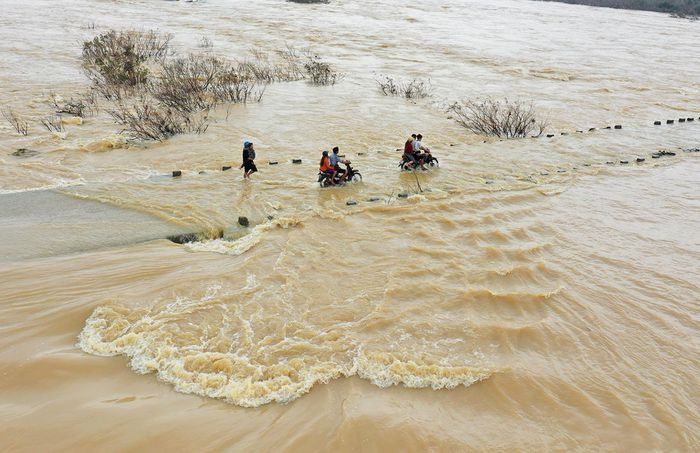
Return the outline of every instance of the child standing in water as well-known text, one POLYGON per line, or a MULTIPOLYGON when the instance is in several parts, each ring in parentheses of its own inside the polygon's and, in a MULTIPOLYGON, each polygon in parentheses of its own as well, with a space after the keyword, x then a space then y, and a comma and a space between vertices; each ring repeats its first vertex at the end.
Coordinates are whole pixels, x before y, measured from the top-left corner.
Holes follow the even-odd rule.
POLYGON ((251 174, 258 171, 256 166, 254 160, 256 156, 255 151, 253 147, 253 143, 249 141, 245 141, 242 156, 243 162, 241 166, 244 170, 244 179, 249 178, 251 174))

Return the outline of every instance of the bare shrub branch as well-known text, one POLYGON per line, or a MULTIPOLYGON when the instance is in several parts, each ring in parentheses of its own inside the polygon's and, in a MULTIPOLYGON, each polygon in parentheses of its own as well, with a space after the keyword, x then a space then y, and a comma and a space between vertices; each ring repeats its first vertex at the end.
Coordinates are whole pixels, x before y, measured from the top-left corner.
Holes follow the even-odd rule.
POLYGON ((19 135, 20 134, 26 136, 28 135, 28 122, 21 116, 9 108, 7 108, 0 111, 0 113, 5 120, 9 122, 19 135))
POLYGON ((47 128, 50 132, 63 132, 64 130, 62 119, 60 115, 53 115, 47 117, 40 120, 42 125, 47 128))
POLYGON ((384 75, 375 80, 380 90, 384 95, 390 96, 396 96, 403 97, 407 99, 415 99, 430 97, 432 92, 432 87, 429 80, 413 79, 409 81, 404 81, 396 79, 393 77, 384 75))
POLYGON ((59 114, 63 113, 75 116, 83 117, 88 114, 94 113, 97 109, 97 103, 94 92, 90 89, 83 97, 76 99, 71 98, 67 101, 63 101, 53 92, 49 93, 49 102, 54 108, 56 113, 59 114))
POLYGON ((213 44, 212 40, 208 37, 206 36, 202 36, 199 41, 199 47, 205 49, 211 49, 213 48, 213 44))
POLYGON ((532 103, 526 104, 519 101, 511 102, 506 98, 502 101, 489 99, 482 101, 465 100, 451 104, 447 110, 459 124, 475 133, 503 138, 518 138, 525 137, 533 131, 538 136, 542 134, 548 125, 546 120, 537 120, 535 110, 532 103))
POLYGON ((252 58, 241 60, 237 62, 237 70, 241 76, 254 79, 259 82, 267 83, 302 80, 306 77, 305 71, 302 62, 302 54, 292 47, 288 46, 283 50, 277 51, 275 59, 271 59, 270 56, 259 49, 251 49, 250 53, 252 58))
POLYGON ((216 105, 224 102, 243 103, 250 101, 260 101, 264 92, 264 88, 259 88, 255 80, 240 75, 236 68, 223 60, 214 57, 197 55, 191 55, 190 57, 178 59, 164 65, 158 81, 150 85, 149 90, 157 100, 166 106, 184 113, 189 113, 200 110, 207 110, 216 105))
POLYGON ((309 55, 305 64, 304 67, 310 82, 315 85, 333 85, 344 78, 344 74, 336 72, 330 63, 324 62, 317 56, 313 56, 309 55))
POLYGON ((197 114, 185 114, 176 110, 155 104, 152 100, 145 97, 141 97, 129 104, 120 101, 109 113, 117 122, 125 126, 122 132, 126 132, 136 139, 162 141, 175 135, 186 133, 204 133, 208 127, 208 110, 197 114))

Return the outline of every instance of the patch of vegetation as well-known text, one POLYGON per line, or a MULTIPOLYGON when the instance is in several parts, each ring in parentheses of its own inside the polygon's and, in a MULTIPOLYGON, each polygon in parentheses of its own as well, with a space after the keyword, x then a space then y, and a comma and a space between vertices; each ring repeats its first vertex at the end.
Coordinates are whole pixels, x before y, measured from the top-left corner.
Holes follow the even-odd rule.
POLYGON ((89 91, 84 95, 77 99, 71 98, 67 101, 62 100, 56 93, 51 92, 49 95, 49 102, 57 114, 67 114, 75 116, 82 117, 97 111, 97 100, 94 91, 89 91))
POLYGON ((257 49, 252 49, 250 58, 238 61, 237 71, 243 76, 252 78, 258 81, 267 83, 293 81, 301 80, 307 77, 302 63, 304 55, 308 55, 308 51, 302 52, 288 45, 284 50, 277 51, 273 57, 257 49))
POLYGON ((384 95, 391 96, 396 96, 403 97, 407 99, 412 99, 425 98, 430 96, 432 91, 432 87, 429 80, 414 79, 409 81, 403 81, 390 76, 385 75, 376 80, 379 89, 384 95))
POLYGON ((605 7, 620 9, 641 10, 670 13, 678 17, 700 17, 700 0, 542 0, 545 1, 554 1, 572 4, 580 4, 592 6, 605 7))
POLYGON ((309 82, 315 85, 334 85, 344 77, 344 75, 336 71, 330 63, 324 62, 317 56, 308 56, 304 68, 308 77, 309 82))
MULTIPOLYGON (((143 32, 133 31, 119 31, 111 30, 83 43, 82 57, 84 72, 97 87, 112 86, 123 88, 133 88, 146 83, 149 75, 149 68, 144 64, 148 61, 162 61, 170 52, 171 35, 158 33, 154 31, 143 32)), ((102 94, 109 98, 116 95, 121 95, 123 90, 102 90, 102 94)))
POLYGON ((200 48, 207 49, 212 49, 213 47, 213 43, 209 37, 204 36, 200 38, 199 44, 198 44, 200 48))
MULTIPOLYGON (((308 51, 299 51, 291 47, 271 54, 254 49, 249 58, 242 60, 228 60, 214 56, 207 52, 181 57, 176 57, 170 47, 171 36, 153 31, 119 31, 111 30, 83 43, 82 64, 86 74, 93 83, 93 91, 108 101, 106 111, 134 138, 142 140, 164 140, 174 135, 187 132, 201 133, 206 131, 210 109, 218 105, 260 101, 268 83, 307 79, 315 85, 333 85, 343 77, 330 65, 308 51)), ((57 112, 82 116, 93 105, 84 99, 61 102, 54 95, 52 104, 57 112)), ((198 47, 209 50, 213 46, 212 41, 204 37, 198 47)))
POLYGON ((151 94, 163 105, 183 113, 190 113, 203 110, 208 110, 218 104, 226 102, 237 103, 245 103, 249 100, 260 101, 264 92, 264 88, 258 88, 255 79, 241 75, 235 67, 221 59, 215 57, 196 55, 192 55, 187 58, 179 58, 163 65, 158 81, 149 87, 151 94))
POLYGON ((109 112, 118 123, 124 126, 123 132, 127 132, 138 139, 147 140, 163 141, 175 135, 186 133, 204 133, 208 127, 208 112, 202 112, 195 114, 186 114, 154 103, 150 98, 143 96, 131 102, 119 101, 114 109, 109 112))
POLYGON ((531 103, 526 104, 519 101, 511 102, 507 99, 501 100, 489 99, 481 101, 465 100, 451 104, 447 110, 456 122, 474 133, 502 138, 523 138, 532 133, 537 136, 541 135, 547 127, 547 120, 537 120, 535 109, 531 103))

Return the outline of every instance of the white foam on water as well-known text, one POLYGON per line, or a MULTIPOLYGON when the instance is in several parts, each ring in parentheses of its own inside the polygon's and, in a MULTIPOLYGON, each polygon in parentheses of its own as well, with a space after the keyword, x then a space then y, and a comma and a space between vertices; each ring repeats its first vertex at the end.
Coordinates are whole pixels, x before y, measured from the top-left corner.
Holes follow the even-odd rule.
MULTIPOLYGON (((467 386, 489 377, 492 372, 484 368, 410 356, 410 350, 398 354, 365 347, 353 333, 353 323, 341 323, 326 330, 319 330, 310 325, 289 331, 274 340, 254 341, 253 323, 263 316, 262 310, 257 310, 252 318, 244 316, 242 305, 229 305, 219 286, 211 286, 199 300, 180 297, 158 310, 110 305, 98 307, 87 320, 78 340, 78 347, 88 353, 101 356, 127 355, 131 368, 138 373, 157 373, 158 378, 173 385, 177 391, 220 399, 244 407, 255 407, 273 402, 287 403, 309 392, 314 385, 343 377, 358 376, 382 388, 398 385, 414 388, 450 389, 462 385, 467 386), (210 325, 202 314, 211 310, 223 318, 220 325, 210 325)), ((246 286, 241 291, 253 294, 257 286, 255 276, 249 273, 246 286)))

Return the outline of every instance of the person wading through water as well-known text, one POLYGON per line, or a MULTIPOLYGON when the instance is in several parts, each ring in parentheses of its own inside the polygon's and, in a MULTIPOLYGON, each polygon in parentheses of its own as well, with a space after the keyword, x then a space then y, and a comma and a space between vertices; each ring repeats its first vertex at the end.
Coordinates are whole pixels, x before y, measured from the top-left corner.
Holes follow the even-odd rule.
POLYGON ((244 168, 244 179, 249 178, 251 174, 258 171, 256 166, 254 160, 256 156, 255 151, 253 147, 253 143, 249 141, 245 141, 243 150, 242 154, 243 162, 240 168, 244 168))

